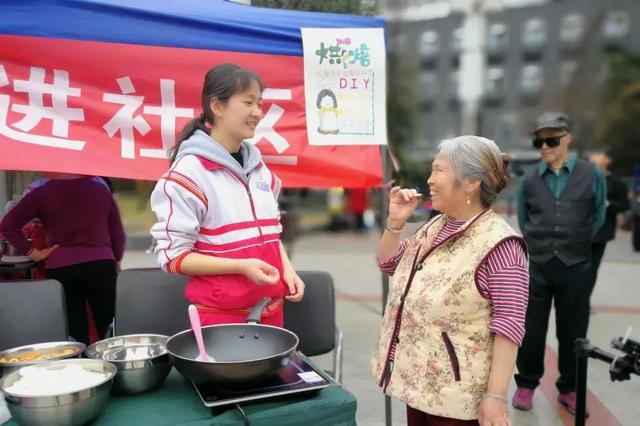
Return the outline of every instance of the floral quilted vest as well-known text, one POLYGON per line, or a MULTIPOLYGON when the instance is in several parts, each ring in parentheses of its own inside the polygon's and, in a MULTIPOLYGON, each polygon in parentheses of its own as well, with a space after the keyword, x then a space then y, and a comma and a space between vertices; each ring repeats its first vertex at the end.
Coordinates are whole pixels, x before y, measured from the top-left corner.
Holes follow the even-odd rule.
POLYGON ((391 280, 389 294, 380 332, 378 345, 372 360, 372 372, 385 393, 398 399, 418 410, 434 415, 465 420, 476 419, 479 402, 486 389, 490 371, 493 339, 489 328, 491 317, 490 301, 482 297, 476 286, 475 277, 477 268, 499 243, 508 239, 517 239, 524 242, 505 220, 490 210, 486 210, 436 247, 433 243, 445 222, 445 216, 436 217, 418 232, 417 238, 407 248, 391 280), (395 349, 394 361, 390 361, 392 345, 395 349))

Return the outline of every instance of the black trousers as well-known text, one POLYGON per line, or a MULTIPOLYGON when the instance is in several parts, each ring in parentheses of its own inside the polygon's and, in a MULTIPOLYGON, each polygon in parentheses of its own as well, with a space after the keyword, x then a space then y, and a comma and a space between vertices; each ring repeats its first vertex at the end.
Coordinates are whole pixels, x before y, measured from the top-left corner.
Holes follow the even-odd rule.
POLYGON ((117 276, 115 262, 111 260, 98 260, 64 267, 45 270, 47 277, 58 280, 63 286, 65 293, 69 331, 70 335, 77 341, 89 344, 88 329, 88 324, 85 301, 89 302, 100 340, 104 337, 107 328, 113 319, 115 306, 115 289, 117 276))
POLYGON ((518 352, 517 363, 518 372, 515 376, 517 386, 532 389, 537 388, 544 372, 544 359, 548 324, 552 301, 555 307, 556 319, 556 334, 558 341, 558 369, 560 373, 556 386, 561 394, 575 390, 576 370, 576 363, 574 351, 574 340, 586 336, 589 309, 588 302, 588 292, 592 277, 591 261, 586 261, 568 267, 555 257, 545 264, 530 262, 530 276, 529 299, 525 323, 525 336, 518 352))
POLYGON ((636 213, 633 217, 632 241, 632 245, 635 252, 636 252, 640 251, 640 216, 636 213))
POLYGON ((592 264, 592 278, 588 292, 589 300, 594 289, 597 280, 598 272, 606 247, 606 241, 601 243, 592 243, 591 248, 592 258, 591 262, 592 264))

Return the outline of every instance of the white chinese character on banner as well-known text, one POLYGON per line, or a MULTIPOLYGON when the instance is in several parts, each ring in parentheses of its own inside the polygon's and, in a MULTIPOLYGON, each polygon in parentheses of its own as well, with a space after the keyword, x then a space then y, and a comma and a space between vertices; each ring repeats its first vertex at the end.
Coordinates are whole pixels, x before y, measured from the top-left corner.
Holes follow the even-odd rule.
MULTIPOLYGON (((67 71, 61 70, 53 70, 53 83, 45 83, 45 69, 31 66, 29 80, 14 80, 13 87, 14 92, 28 93, 28 105, 18 104, 11 105, 11 110, 25 115, 22 119, 10 126, 7 120, 11 100, 9 95, 0 95, 0 134, 15 141, 57 148, 76 150, 83 150, 86 141, 68 139, 69 121, 84 121, 84 113, 82 109, 69 107, 67 102, 69 96, 79 97, 82 89, 69 86, 69 75, 67 71), (52 134, 56 137, 37 135, 29 133, 44 119, 52 120, 52 134), (52 106, 44 106, 44 95, 51 95, 52 106), (18 131, 10 127, 14 127, 22 131, 18 131)), ((3 65, 0 65, 0 87, 8 86, 10 82, 3 65)))
POLYGON ((141 114, 135 115, 137 109, 143 107, 143 113, 160 116, 162 148, 158 149, 141 148, 139 152, 140 157, 155 158, 167 158, 167 152, 175 143, 175 129, 177 117, 193 118, 195 111, 191 108, 177 108, 175 102, 174 80, 160 79, 161 106, 143 106, 144 97, 133 95, 136 91, 129 76, 116 79, 122 94, 104 93, 103 100, 107 102, 122 104, 123 106, 103 127, 112 138, 119 131, 121 138, 121 157, 131 159, 135 158, 135 146, 134 129, 143 136, 152 129, 141 114))
MULTIPOLYGON (((289 142, 275 130, 274 126, 284 114, 285 109, 275 103, 272 103, 256 129, 255 137, 247 141, 255 145, 264 137, 275 149, 278 154, 280 154, 290 147, 289 142)), ((291 89, 278 89, 266 88, 263 92, 263 100, 279 101, 292 101, 292 93, 291 89)), ((292 165, 297 165, 297 156, 269 155, 264 156, 266 162, 279 164, 292 165)))
POLYGON ((135 89, 129 76, 116 79, 122 94, 108 93, 103 93, 103 101, 124 105, 103 127, 112 138, 118 131, 120 132, 121 146, 121 154, 122 158, 135 159, 135 145, 134 128, 143 136, 149 132, 151 128, 141 115, 134 116, 135 112, 143 103, 144 97, 133 95, 135 89))
POLYGON ((161 124, 161 136, 163 149, 141 149, 141 156, 156 158, 166 158, 166 152, 175 145, 175 131, 176 119, 179 117, 192 119, 194 116, 194 108, 177 108, 175 102, 175 92, 174 88, 175 84, 174 80, 160 79, 161 106, 144 106, 144 112, 148 114, 160 116, 161 124))

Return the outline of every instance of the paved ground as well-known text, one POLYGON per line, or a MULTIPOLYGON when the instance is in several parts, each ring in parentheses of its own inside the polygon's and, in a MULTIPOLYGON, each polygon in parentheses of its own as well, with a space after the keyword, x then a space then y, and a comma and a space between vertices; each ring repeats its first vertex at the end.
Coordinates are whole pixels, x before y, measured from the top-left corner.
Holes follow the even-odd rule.
MULTIPOLYGON (((303 235, 294 247, 293 262, 299 270, 326 270, 334 277, 337 294, 337 321, 344 334, 344 386, 358 398, 358 423, 367 426, 385 425, 384 398, 369 373, 370 354, 375 343, 381 314, 381 278, 373 259, 378 235, 373 232, 366 234, 348 232, 335 234, 315 232, 303 235)), ((640 281, 640 255, 632 252, 628 233, 621 233, 616 241, 610 244, 605 255, 593 301, 596 312, 591 319, 589 337, 594 345, 607 349, 612 338, 624 334, 630 324, 636 328, 631 336, 640 341, 640 281)), ((606 365, 598 361, 591 361, 588 381, 591 392, 589 406, 592 415, 587 424, 596 426, 623 425, 637 425, 640 413, 638 398, 640 391, 640 376, 626 382, 610 382, 606 365)), ((514 412, 512 418, 515 425, 570 425, 574 421, 555 401, 556 394, 553 386, 555 367, 555 331, 551 329, 548 335, 547 371, 540 390, 536 393, 534 410, 528 413, 514 412)), ((124 267, 154 266, 154 260, 141 250, 128 250, 123 263, 124 267)), ((404 406, 396 401, 393 405, 392 425, 406 425, 404 406)), ((330 366, 329 357, 324 356, 319 359, 322 365, 330 366)))

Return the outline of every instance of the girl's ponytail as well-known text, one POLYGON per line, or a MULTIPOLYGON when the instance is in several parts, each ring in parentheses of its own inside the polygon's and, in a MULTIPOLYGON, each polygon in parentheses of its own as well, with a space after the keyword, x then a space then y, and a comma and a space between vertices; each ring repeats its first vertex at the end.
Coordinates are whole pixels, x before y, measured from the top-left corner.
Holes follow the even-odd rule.
POLYGON ((210 133, 211 129, 206 126, 206 122, 207 120, 204 112, 197 117, 191 120, 181 131, 177 141, 175 145, 171 148, 170 153, 170 159, 172 164, 174 162, 181 143, 189 138, 194 134, 196 130, 201 130, 208 134, 210 133))

